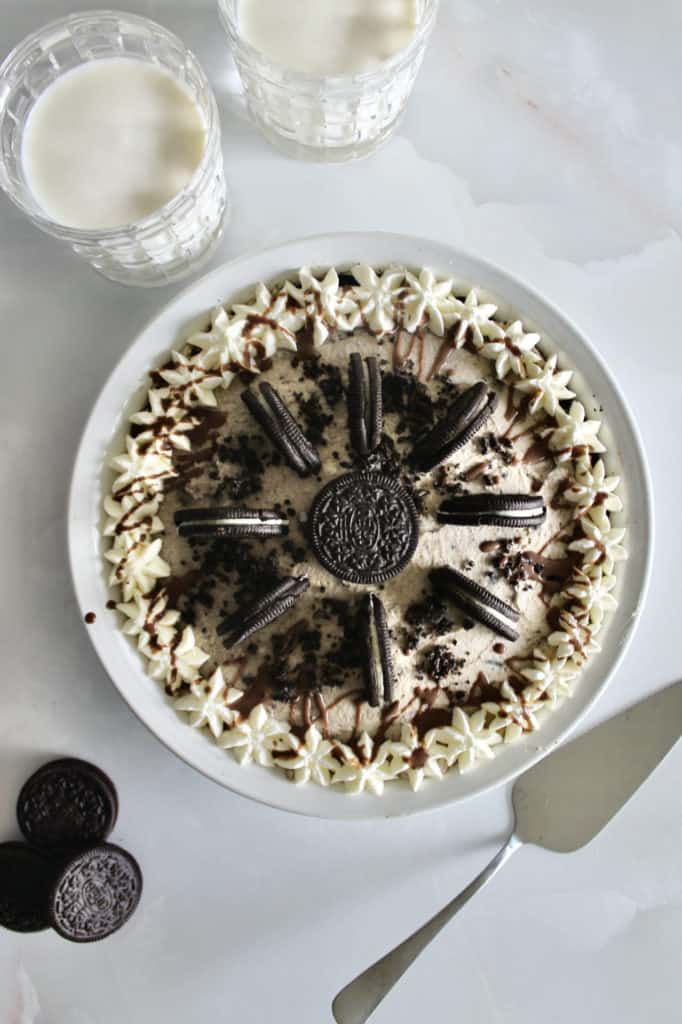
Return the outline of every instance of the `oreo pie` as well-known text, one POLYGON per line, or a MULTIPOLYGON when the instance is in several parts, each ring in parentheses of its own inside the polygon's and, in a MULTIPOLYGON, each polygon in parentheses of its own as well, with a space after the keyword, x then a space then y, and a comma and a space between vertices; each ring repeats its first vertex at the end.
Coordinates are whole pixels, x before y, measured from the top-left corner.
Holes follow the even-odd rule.
POLYGON ((465 769, 542 724, 542 717, 572 692, 612 604, 618 562, 624 557, 618 489, 594 414, 572 391, 571 371, 554 356, 551 340, 532 333, 477 288, 464 288, 427 270, 355 266, 313 275, 307 268, 270 288, 259 284, 252 301, 213 309, 207 329, 193 335, 150 373, 148 402, 133 418, 125 451, 112 460, 114 475, 105 505, 110 581, 123 630, 130 634, 178 713, 239 759, 277 767, 295 780, 379 793, 387 781, 419 784, 452 768, 465 769))

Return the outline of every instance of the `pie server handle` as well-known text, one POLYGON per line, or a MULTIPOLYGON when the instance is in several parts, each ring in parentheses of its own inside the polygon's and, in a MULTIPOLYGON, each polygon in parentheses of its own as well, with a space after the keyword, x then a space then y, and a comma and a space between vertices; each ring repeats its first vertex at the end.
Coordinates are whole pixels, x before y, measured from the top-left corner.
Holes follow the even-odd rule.
POLYGON ((474 880, 444 907, 400 944, 357 977, 338 993, 331 1005, 336 1024, 364 1024, 380 1003, 423 950, 473 896, 487 884, 512 855, 524 843, 513 833, 504 846, 474 880))

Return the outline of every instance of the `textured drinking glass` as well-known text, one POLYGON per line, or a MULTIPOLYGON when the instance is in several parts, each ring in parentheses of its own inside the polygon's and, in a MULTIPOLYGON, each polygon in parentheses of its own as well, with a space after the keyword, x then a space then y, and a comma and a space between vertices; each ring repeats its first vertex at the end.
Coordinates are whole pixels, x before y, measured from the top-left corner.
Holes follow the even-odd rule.
POLYGON ((339 161, 363 156, 375 149, 392 134, 405 107, 415 81, 435 19, 439 0, 420 0, 417 30, 410 45, 372 71, 328 76, 296 72, 274 63, 240 36, 238 10, 240 0, 218 0, 219 13, 228 37, 243 85, 250 113, 268 140, 291 156, 320 161, 339 161))
POLYGON ((172 33, 150 20, 127 13, 102 10, 71 15, 48 24, 21 42, 0 66, 0 185, 12 201, 43 231, 70 244, 73 250, 106 277, 129 285, 161 285, 181 278, 207 258, 222 233, 226 204, 218 112, 212 90, 195 56, 172 33), (112 229, 82 230, 59 224, 45 215, 28 188, 22 164, 22 139, 29 113, 41 94, 59 77, 84 62, 113 57, 132 58, 168 69, 185 87, 204 115, 207 135, 205 153, 188 186, 158 210, 136 222, 112 229))

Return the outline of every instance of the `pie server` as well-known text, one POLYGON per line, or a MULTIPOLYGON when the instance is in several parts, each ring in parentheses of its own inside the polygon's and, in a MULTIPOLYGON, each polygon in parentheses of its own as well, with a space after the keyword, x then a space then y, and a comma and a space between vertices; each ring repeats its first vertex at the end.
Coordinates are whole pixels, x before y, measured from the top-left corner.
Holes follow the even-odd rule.
POLYGON ((421 952, 462 907, 491 879, 516 850, 527 842, 556 852, 567 853, 581 848, 599 833, 631 797, 682 735, 682 685, 681 681, 658 692, 555 751, 519 777, 512 790, 515 823, 508 841, 488 865, 461 893, 399 945, 341 990, 334 1000, 332 1010, 337 1024, 364 1024, 383 999, 421 952))

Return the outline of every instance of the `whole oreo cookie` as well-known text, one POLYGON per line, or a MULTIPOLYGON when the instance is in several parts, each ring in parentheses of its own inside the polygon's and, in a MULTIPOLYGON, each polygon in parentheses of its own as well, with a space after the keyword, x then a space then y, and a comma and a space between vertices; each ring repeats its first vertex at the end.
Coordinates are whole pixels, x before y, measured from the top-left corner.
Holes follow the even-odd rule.
POLYGON ((363 635, 365 643, 367 691, 369 706, 378 707, 393 700, 395 685, 394 669, 391 651, 391 644, 385 609, 382 600, 375 594, 368 594, 364 601, 364 612, 363 635))
POLYGON ((32 932, 46 929, 50 924, 48 911, 50 894, 56 871, 55 864, 47 855, 21 842, 0 843, 0 926, 18 932, 32 932))
POLYGON ((478 526, 487 525, 506 527, 534 527, 542 524, 546 517, 546 508, 542 495, 504 494, 455 495, 442 503, 437 514, 438 521, 445 524, 478 526))
POLYGON ((291 609, 300 596, 308 589, 309 581, 305 576, 297 577, 291 576, 280 582, 250 606, 225 619, 218 628, 219 635, 227 635, 226 646, 233 647, 241 643, 256 632, 264 628, 291 609))
POLYGON ((376 584, 398 575, 411 560, 418 542, 418 513, 411 494, 394 478, 378 472, 355 472, 336 478, 323 487, 314 500, 309 517, 310 540, 316 557, 331 574, 344 581, 362 584, 376 584))
POLYGON ((179 534, 185 536, 238 538, 251 537, 265 537, 283 535, 288 531, 288 520, 269 510, 232 507, 201 508, 183 509, 176 512, 174 518, 179 534))
POLYGON ((443 596, 448 598, 466 614, 491 630, 511 641, 517 640, 519 635, 515 627, 519 620, 520 616, 517 610, 465 575, 451 568, 444 567, 430 571, 429 577, 433 587, 443 596))
POLYGON ((75 942, 91 942, 105 938, 120 928, 130 917, 138 905, 142 890, 142 875, 136 860, 123 849, 112 844, 101 844, 75 855, 59 871, 53 885, 50 902, 50 924, 62 937, 75 942))
POLYGON ((65 854, 77 849, 100 842, 109 835, 116 821, 118 810, 118 799, 113 782, 96 766, 82 760, 66 758, 49 762, 36 771, 21 788, 17 803, 17 818, 21 832, 30 844, 51 854, 65 854))
POLYGON ((411 454, 411 460, 415 468, 420 472, 426 472, 438 466, 464 445, 477 433, 493 412, 497 405, 497 395, 488 389, 484 382, 478 382, 470 387, 457 397, 443 418, 423 437, 418 440, 411 454))

